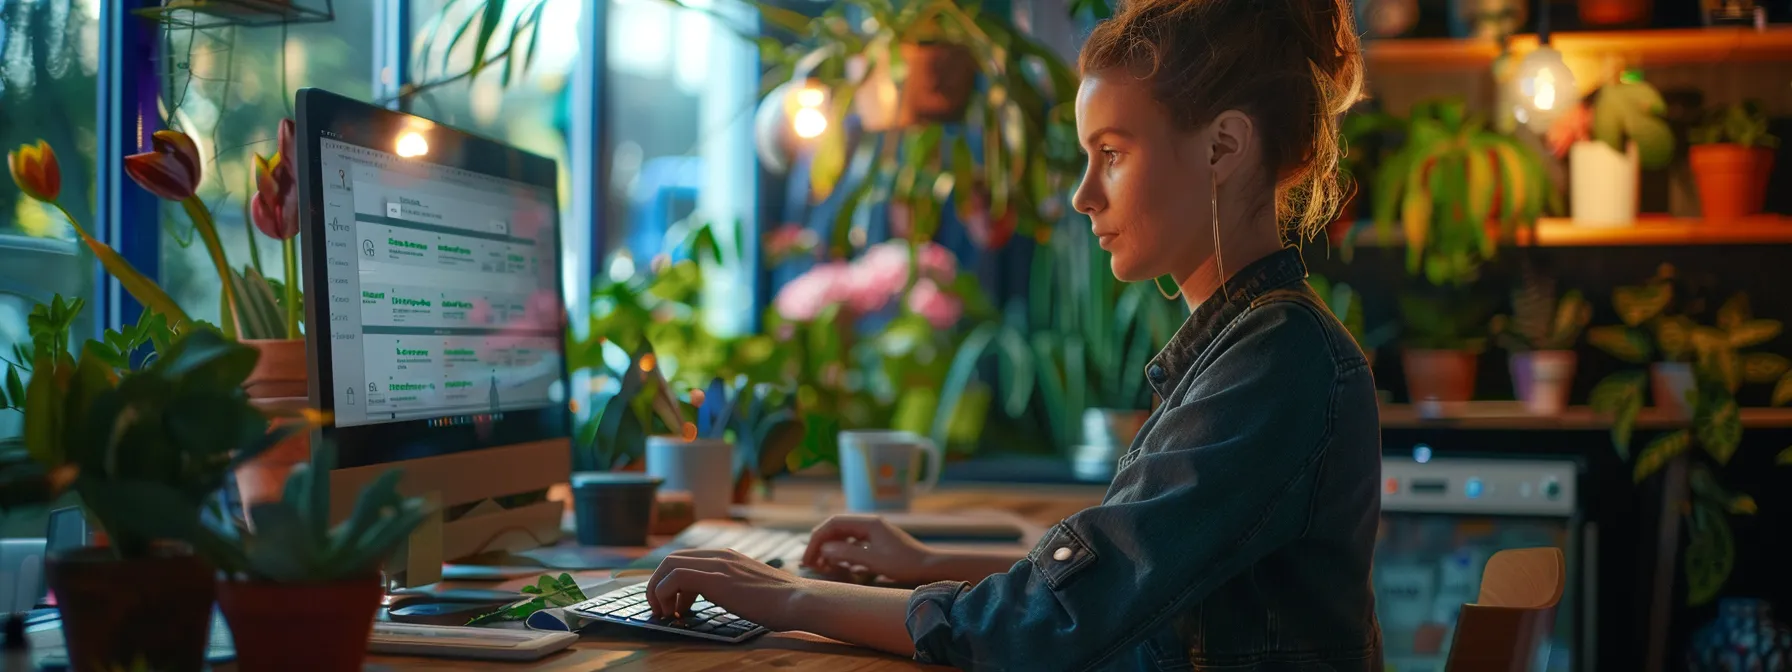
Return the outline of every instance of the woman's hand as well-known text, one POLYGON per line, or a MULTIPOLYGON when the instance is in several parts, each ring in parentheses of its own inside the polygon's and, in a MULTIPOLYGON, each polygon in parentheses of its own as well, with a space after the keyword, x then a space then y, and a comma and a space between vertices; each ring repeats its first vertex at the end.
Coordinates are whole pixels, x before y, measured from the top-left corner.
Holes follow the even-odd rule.
POLYGON ((793 604, 811 581, 772 567, 732 550, 689 550, 672 553, 664 559, 648 581, 646 593, 651 610, 656 617, 668 618, 685 616, 700 596, 739 617, 777 631, 801 629, 793 604))
POLYGON ((802 564, 813 570, 838 580, 864 575, 883 576, 899 584, 919 584, 939 579, 933 568, 940 554, 878 516, 858 515, 839 515, 830 518, 812 531, 802 564))

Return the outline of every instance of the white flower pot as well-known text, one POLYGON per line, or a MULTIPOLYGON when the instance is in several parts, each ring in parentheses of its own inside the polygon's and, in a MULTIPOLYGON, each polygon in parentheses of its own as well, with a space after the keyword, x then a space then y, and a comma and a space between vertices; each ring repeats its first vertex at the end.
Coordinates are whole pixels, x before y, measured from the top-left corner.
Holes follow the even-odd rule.
POLYGON ((1638 186, 1640 178, 1638 151, 1634 143, 1629 144, 1622 154, 1603 142, 1581 141, 1573 144, 1570 150, 1571 215, 1575 225, 1594 227, 1627 227, 1635 225, 1638 205, 1638 186))
POLYGON ((1537 415, 1559 415, 1567 406, 1576 367, 1576 352, 1571 350, 1541 350, 1537 351, 1511 353, 1509 363, 1517 396, 1528 412, 1537 415))

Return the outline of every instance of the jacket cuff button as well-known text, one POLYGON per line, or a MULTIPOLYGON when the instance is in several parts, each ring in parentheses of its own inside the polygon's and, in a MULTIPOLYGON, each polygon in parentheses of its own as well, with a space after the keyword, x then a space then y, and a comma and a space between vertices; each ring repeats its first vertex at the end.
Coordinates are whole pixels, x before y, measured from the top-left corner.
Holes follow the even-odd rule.
POLYGON ((1056 549, 1052 556, 1054 560, 1061 562, 1068 561, 1072 555, 1072 549, 1067 546, 1056 549))

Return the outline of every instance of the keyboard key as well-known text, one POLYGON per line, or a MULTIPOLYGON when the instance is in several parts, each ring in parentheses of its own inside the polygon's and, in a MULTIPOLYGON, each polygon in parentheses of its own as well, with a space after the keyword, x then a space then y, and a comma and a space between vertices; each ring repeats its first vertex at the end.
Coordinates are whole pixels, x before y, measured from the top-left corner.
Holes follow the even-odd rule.
POLYGON ((696 632, 707 633, 715 631, 718 627, 713 623, 706 622, 691 628, 690 629, 696 632))
POLYGON ((718 607, 707 600, 699 600, 692 605, 691 610, 694 613, 698 613, 718 607))
POLYGON ((740 626, 744 626, 749 629, 753 629, 759 627, 758 625, 749 621, 743 620, 734 621, 734 625, 740 626))
POLYGON ((651 611, 651 606, 647 604, 639 604, 612 613, 609 615, 625 619, 640 613, 651 611))
POLYGON ((628 617, 628 620, 645 623, 656 620, 651 610, 646 610, 628 617))

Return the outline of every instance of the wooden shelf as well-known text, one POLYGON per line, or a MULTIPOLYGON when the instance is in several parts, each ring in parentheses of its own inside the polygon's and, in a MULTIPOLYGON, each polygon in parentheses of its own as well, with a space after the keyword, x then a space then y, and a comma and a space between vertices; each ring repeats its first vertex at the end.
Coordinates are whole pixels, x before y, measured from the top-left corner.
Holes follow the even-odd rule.
MULTIPOLYGON (((1765 245, 1792 244, 1792 217, 1776 215, 1759 215, 1724 223, 1712 223, 1690 218, 1644 217, 1631 227, 1597 227, 1576 225, 1568 218, 1543 218, 1538 224, 1534 241, 1528 235, 1521 235, 1519 243, 1550 247, 1729 245, 1765 245)), ((1377 232, 1371 221, 1357 223, 1355 245, 1372 247, 1404 245, 1404 240, 1396 225, 1395 230, 1385 237, 1377 232)))
MULTIPOLYGON (((1610 418, 1596 414, 1589 408, 1583 406, 1571 407, 1559 416, 1542 416, 1530 414, 1518 402, 1496 401, 1477 401, 1442 405, 1439 417, 1426 417, 1416 405, 1388 404, 1380 407, 1381 426, 1385 429, 1408 429, 1441 428, 1477 430, 1605 430, 1611 427, 1610 418)), ((1792 408, 1742 408, 1741 419, 1745 428, 1792 428, 1792 408)), ((1644 408, 1635 422, 1638 429, 1668 429, 1688 426, 1689 420, 1675 418, 1654 408, 1644 408)))
MULTIPOLYGON (((1557 32, 1551 34, 1551 46, 1565 54, 1602 54, 1618 56, 1638 65, 1654 66, 1691 63, 1792 61, 1792 29, 1776 27, 1761 31, 1748 27, 1703 28, 1617 31, 1557 32)), ((1485 39, 1430 38, 1400 39, 1365 41, 1364 54, 1372 73, 1377 69, 1420 70, 1456 70, 1489 66, 1500 52, 1497 42, 1485 39)), ((1510 37, 1509 43, 1514 56, 1520 56, 1535 49, 1538 41, 1534 33, 1510 37)))

